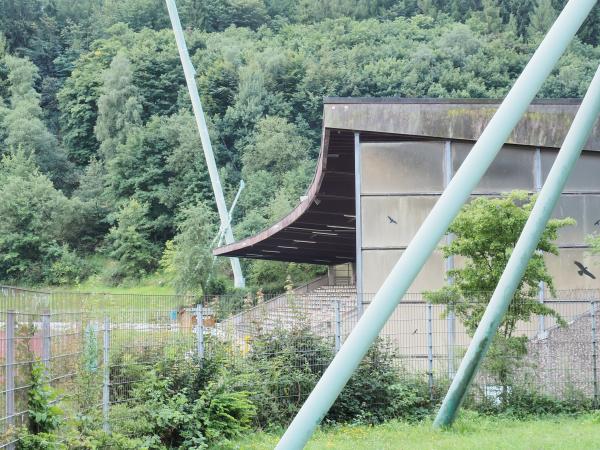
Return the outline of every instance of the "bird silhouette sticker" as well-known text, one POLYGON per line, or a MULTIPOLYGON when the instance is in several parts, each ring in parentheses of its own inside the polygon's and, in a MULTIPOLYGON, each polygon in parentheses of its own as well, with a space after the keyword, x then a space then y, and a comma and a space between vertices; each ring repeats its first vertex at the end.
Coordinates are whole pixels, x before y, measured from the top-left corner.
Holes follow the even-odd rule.
POLYGON ((586 275, 591 278, 594 279, 596 279, 596 277, 590 272, 586 266, 584 266, 581 262, 575 261, 574 260, 574 264, 579 268, 578 273, 581 276, 586 275))
POLYGON ((389 219, 389 223, 392 224, 397 224, 397 221, 392 218, 392 217, 388 215, 387 218, 389 219))
POLYGON ((593 224, 596 226, 600 226, 600 219, 599 219, 593 224))

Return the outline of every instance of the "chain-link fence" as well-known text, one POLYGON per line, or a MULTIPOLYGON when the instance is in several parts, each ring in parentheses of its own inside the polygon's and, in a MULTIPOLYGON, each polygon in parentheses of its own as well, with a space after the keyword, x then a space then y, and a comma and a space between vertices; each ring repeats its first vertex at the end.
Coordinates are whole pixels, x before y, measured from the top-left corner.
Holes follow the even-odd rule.
MULTIPOLYGON (((143 379, 149 368, 161 364, 171 371, 186 370, 188 362, 208 359, 220 351, 221 360, 251 368, 254 374, 247 388, 294 406, 300 406, 312 388, 311 381, 293 380, 293 387, 280 385, 270 371, 294 367, 317 380, 358 320, 357 300, 367 307, 373 295, 357 295, 352 286, 320 286, 310 292, 291 292, 277 296, 217 296, 202 299, 175 295, 133 295, 41 292, 8 287, 1 287, 0 338, 1 426, 5 436, 3 446, 13 447, 10 430, 27 423, 27 394, 31 384, 31 363, 39 360, 45 365, 49 381, 57 391, 68 414, 95 413, 108 429, 112 420, 121 420, 124 409, 114 416, 118 404, 134 400, 136 383, 143 379), (258 390, 256 384, 262 382, 271 384, 258 390)), ((599 405, 597 326, 600 319, 600 290, 559 292, 556 296, 545 295, 545 304, 559 314, 565 322, 546 316, 515 324, 512 336, 521 338, 522 352, 507 348, 490 355, 475 383, 472 393, 495 402, 508 381, 557 398, 577 395, 599 405)), ((370 364, 392 364, 397 373, 421 383, 432 401, 440 401, 470 341, 468 330, 446 305, 428 304, 420 293, 405 296, 380 334, 379 353, 370 357, 370 364)), ((373 403, 385 399, 369 398, 373 403)))

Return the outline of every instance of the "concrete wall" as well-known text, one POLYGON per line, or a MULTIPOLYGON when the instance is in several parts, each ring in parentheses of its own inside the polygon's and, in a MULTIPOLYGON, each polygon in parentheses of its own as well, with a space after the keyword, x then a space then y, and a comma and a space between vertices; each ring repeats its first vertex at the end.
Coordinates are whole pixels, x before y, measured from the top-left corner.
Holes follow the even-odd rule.
MULTIPOLYGON (((406 142, 361 143, 361 206, 363 277, 363 292, 376 293, 396 262, 443 191, 446 173, 455 174, 473 145, 473 143, 436 141, 404 141, 406 142), (445 149, 448 144, 451 158, 444 158, 445 149)), ((579 276, 573 261, 581 261, 594 271, 594 261, 585 248, 585 237, 600 227, 593 224, 600 218, 600 152, 584 152, 573 173, 554 213, 555 217, 573 217, 578 225, 562 229, 558 242, 561 249, 560 257, 548 256, 547 262, 559 290, 599 288, 599 281, 579 276)), ((477 195, 495 196, 518 188, 534 193, 539 183, 544 182, 558 150, 521 146, 505 145, 473 193, 477 195)), ((444 284, 445 264, 440 252, 435 252, 408 291, 415 292, 439 288, 444 284)), ((600 265, 596 265, 598 273, 600 279, 600 265)))

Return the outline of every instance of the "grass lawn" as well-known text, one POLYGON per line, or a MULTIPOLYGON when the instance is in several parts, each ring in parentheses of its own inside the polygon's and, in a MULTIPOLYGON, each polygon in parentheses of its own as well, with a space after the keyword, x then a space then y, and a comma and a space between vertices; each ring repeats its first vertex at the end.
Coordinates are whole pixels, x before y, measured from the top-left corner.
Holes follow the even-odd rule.
MULTIPOLYGON (((319 430, 307 446, 307 450, 325 449, 348 450, 371 449, 375 450, 440 449, 508 449, 512 450, 557 449, 600 449, 600 414, 586 415, 573 418, 560 416, 540 419, 519 420, 510 418, 494 417, 482 417, 467 411, 461 416, 452 429, 443 431, 433 431, 430 421, 412 425, 395 421, 372 427, 362 425, 327 428, 319 430)), ((256 433, 236 442, 234 448, 249 450, 273 449, 277 442, 279 435, 256 433)))
POLYGON ((143 279, 117 286, 112 286, 103 282, 100 276, 96 275, 91 277, 84 282, 75 286, 65 287, 59 290, 75 292, 84 292, 122 294, 143 294, 166 295, 175 294, 175 290, 168 282, 158 275, 149 276, 143 279))

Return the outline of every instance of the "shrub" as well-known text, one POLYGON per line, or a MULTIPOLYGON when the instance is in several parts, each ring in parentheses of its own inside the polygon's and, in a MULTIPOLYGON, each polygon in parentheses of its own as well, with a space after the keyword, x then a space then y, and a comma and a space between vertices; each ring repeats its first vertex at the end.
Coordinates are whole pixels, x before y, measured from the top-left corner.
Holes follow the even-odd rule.
POLYGON ((177 448, 194 449, 203 449, 218 442, 239 436, 242 432, 250 427, 255 413, 255 408, 249 399, 249 393, 242 391, 233 391, 230 384, 221 379, 222 381, 210 382, 200 392, 192 392, 186 387, 175 390, 173 382, 170 378, 159 378, 156 372, 150 371, 143 382, 136 384, 132 396, 135 400, 135 405, 129 408, 124 415, 123 420, 118 422, 118 427, 131 433, 140 438, 149 449, 177 448))
POLYGON ((329 363, 333 355, 331 346, 320 337, 312 333, 308 328, 301 327, 293 330, 277 329, 267 333, 262 333, 252 341, 252 348, 249 355, 248 364, 245 368, 250 379, 249 383, 253 385, 252 401, 257 405, 257 424, 263 427, 285 424, 291 420, 315 385, 329 363))
POLYGON ((507 414, 511 416, 522 418, 530 416, 537 416, 567 414, 575 414, 592 409, 592 402, 585 394, 573 388, 567 389, 562 398, 535 391, 530 387, 519 385, 507 386, 497 399, 482 395, 470 396, 465 403, 465 408, 472 409, 484 414, 507 414))
POLYGON ((62 410, 57 406, 52 403, 56 400, 56 395, 53 390, 48 384, 45 373, 45 368, 43 364, 39 362, 34 362, 31 369, 32 383, 28 393, 28 415, 29 423, 28 427, 31 432, 35 434, 50 433, 55 430, 60 426, 62 419, 62 410))
POLYGON ((403 377, 396 364, 396 356, 388 343, 379 340, 371 347, 363 360, 348 382, 326 417, 326 420, 337 422, 359 421, 369 423, 380 423, 393 418, 401 418, 411 420, 421 419, 431 411, 432 407, 429 397, 427 384, 415 378, 403 377))
POLYGON ((44 277, 47 283, 55 286, 76 284, 88 277, 92 274, 92 269, 87 262, 72 252, 65 244, 56 251, 57 259, 49 266, 44 277))
POLYGON ((111 277, 116 284, 127 278, 139 279, 151 272, 156 266, 159 249, 150 239, 148 212, 149 206, 145 203, 141 203, 132 198, 128 203, 122 206, 116 215, 117 225, 111 228, 107 238, 110 245, 110 256, 114 258, 117 264, 111 277))
MULTIPOLYGON (((249 360, 251 376, 249 382, 254 386, 252 400, 257 406, 257 423, 263 427, 285 425, 293 418, 306 398, 318 381, 333 357, 333 349, 325 339, 312 333, 307 327, 293 330, 278 330, 261 334, 252 344, 249 360)), ((432 406, 428 398, 427 385, 414 379, 403 379, 397 365, 396 356, 391 350, 391 346, 379 339, 371 348, 326 416, 326 420, 332 422, 359 421, 369 423, 377 423, 393 418, 419 419, 430 412, 432 406)))
POLYGON ((56 435, 52 433, 43 433, 35 434, 30 432, 24 427, 18 435, 18 441, 16 446, 17 450, 66 450, 67 446, 59 442, 56 435))

